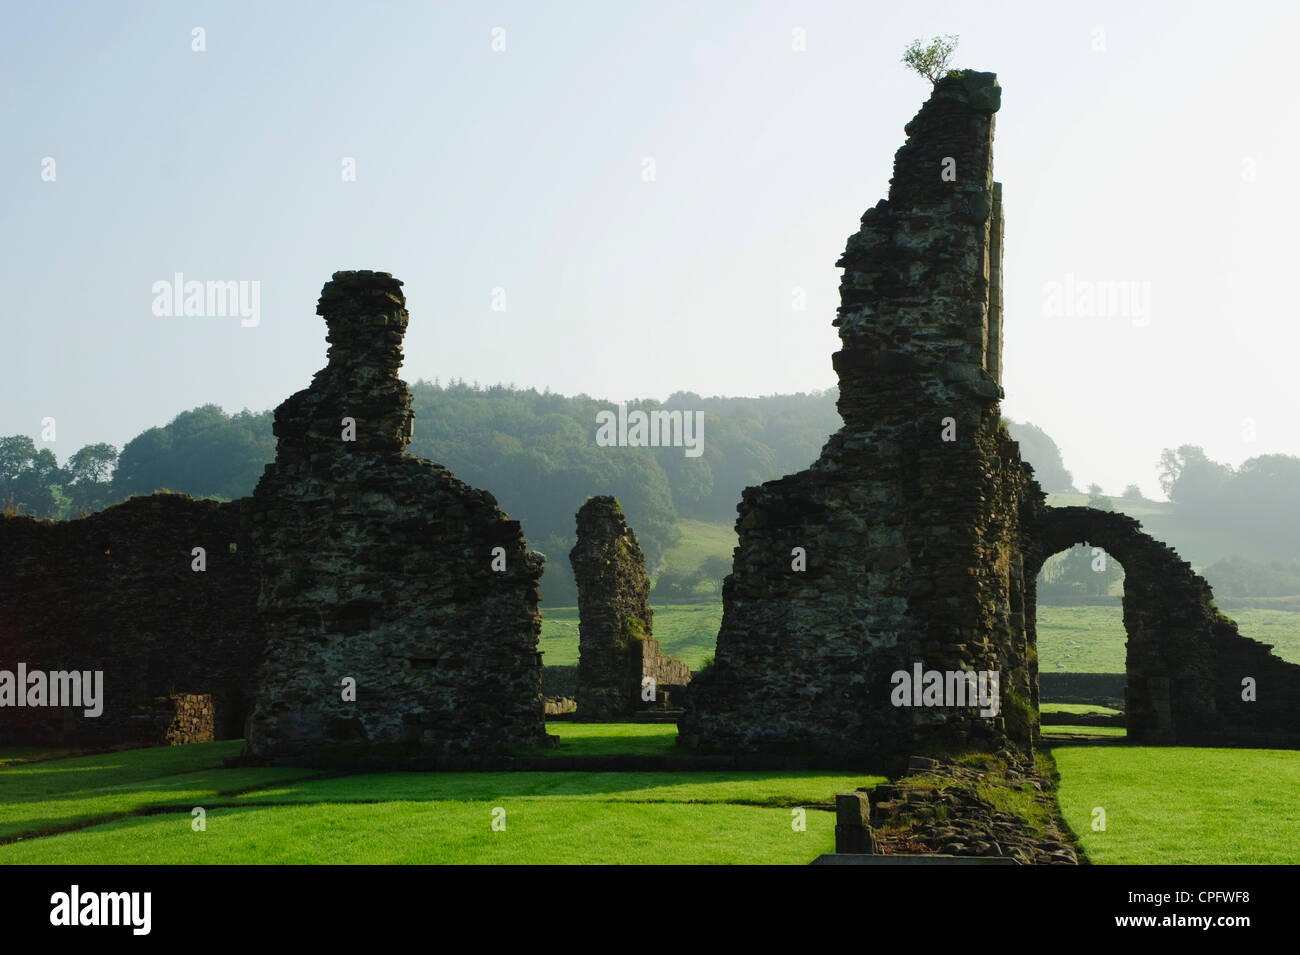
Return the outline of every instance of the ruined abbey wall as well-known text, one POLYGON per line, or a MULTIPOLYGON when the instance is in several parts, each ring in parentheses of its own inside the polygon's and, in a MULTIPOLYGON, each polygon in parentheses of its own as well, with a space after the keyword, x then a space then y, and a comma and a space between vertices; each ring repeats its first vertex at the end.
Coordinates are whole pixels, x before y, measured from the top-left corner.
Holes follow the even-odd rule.
POLYGON ((646 678, 654 682, 656 702, 664 686, 684 686, 691 678, 686 665, 663 654, 660 645, 653 638, 653 613, 649 604, 650 583, 642 553, 633 530, 629 528, 619 504, 613 497, 599 496, 587 500, 577 514, 576 544, 569 554, 579 595, 579 657, 576 698, 582 718, 602 720, 627 716, 643 708, 642 687, 646 678))
POLYGON ((83 707, 1 707, 0 743, 93 746, 133 743, 150 744, 241 737, 264 637, 256 609, 259 575, 250 541, 240 526, 241 503, 216 503, 168 493, 131 499, 80 520, 57 522, 21 516, 0 517, 0 671, 15 672, 21 662, 30 671, 103 671, 103 712, 97 717, 85 716, 83 707), (193 549, 204 548, 200 564, 193 549))
POLYGON ((942 80, 906 130, 909 139, 896 155, 889 198, 866 212, 839 265, 845 269, 837 320, 843 347, 833 358, 840 384, 839 410, 844 423, 809 469, 743 492, 733 570, 723 585, 724 611, 714 667, 693 682, 680 726, 682 743, 716 751, 834 754, 889 762, 934 745, 972 743, 991 748, 1032 745, 1036 677, 1026 631, 1019 509, 1028 480, 1015 444, 999 426, 1001 194, 992 177, 992 138, 1000 91, 993 74, 969 73, 942 80), (892 673, 923 669, 997 671, 1003 712, 984 719, 974 707, 891 705, 892 673))
MULTIPOLYGON (((1268 646, 1240 635, 1234 622, 1215 609, 1211 588, 1173 549, 1141 532, 1141 523, 1125 515, 1081 507, 1049 508, 1039 496, 1026 510, 1025 571, 1032 583, 1046 558, 1079 542, 1101 547, 1125 568, 1123 612, 1127 636, 1125 710, 1128 739, 1134 743, 1193 745, 1300 745, 1300 667, 1272 655, 1268 646)), ((1030 629, 1034 626, 1031 594, 1030 629)))
POLYGON ((245 760, 346 757, 355 754, 434 755, 493 753, 546 743, 541 682, 539 590, 543 558, 528 550, 518 522, 508 519, 491 495, 462 483, 440 465, 405 454, 413 424, 410 392, 397 374, 408 316, 400 282, 383 272, 338 272, 323 289, 317 311, 328 324, 328 363, 308 388, 288 398, 276 411, 277 455, 257 486, 250 511, 250 531, 264 567, 258 609, 265 627, 268 650, 249 727, 245 760))

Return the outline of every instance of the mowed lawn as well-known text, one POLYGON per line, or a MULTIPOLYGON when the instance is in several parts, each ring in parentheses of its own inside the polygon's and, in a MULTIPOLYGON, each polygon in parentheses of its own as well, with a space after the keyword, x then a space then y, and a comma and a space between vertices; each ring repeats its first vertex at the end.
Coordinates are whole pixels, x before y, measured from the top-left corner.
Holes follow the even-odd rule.
MULTIPOLYGON (((236 741, 26 763, 0 769, 0 864, 341 863, 488 863, 805 864, 834 847, 833 794, 881 782, 883 778, 806 772, 662 773, 403 773, 339 776, 296 770, 217 768, 243 745, 236 741), (192 808, 204 808, 206 830, 194 831, 192 808)), ((609 751, 621 734, 614 725, 551 724, 549 730, 565 739, 568 752, 595 754, 609 751)), ((664 751, 676 730, 672 725, 627 726, 625 752, 664 751)))
POLYGON ((1300 752, 1280 750, 1218 749, 1171 747, 1085 747, 1065 745, 1051 750, 1060 775, 1059 803, 1064 817, 1093 864, 1300 864, 1300 752), (1097 809, 1104 810, 1105 831, 1092 829, 1097 809))

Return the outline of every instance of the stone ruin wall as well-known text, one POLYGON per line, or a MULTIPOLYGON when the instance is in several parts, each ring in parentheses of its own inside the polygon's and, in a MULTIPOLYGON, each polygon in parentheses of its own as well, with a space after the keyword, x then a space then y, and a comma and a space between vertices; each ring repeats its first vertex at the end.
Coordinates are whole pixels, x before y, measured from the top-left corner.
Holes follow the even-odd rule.
POLYGON ((277 455, 257 486, 249 513, 250 532, 264 565, 258 606, 268 642, 244 757, 249 762, 359 755, 447 755, 502 752, 518 747, 546 745, 539 652, 541 555, 528 551, 519 523, 506 517, 490 494, 459 482, 445 467, 406 454, 413 424, 410 392, 398 375, 408 317, 400 282, 383 272, 338 272, 323 289, 317 311, 328 324, 328 363, 308 388, 288 398, 275 412, 277 455), (345 699, 345 679, 355 680, 355 699, 345 699), (355 426, 349 441, 346 418, 355 426))
POLYGON ((252 498, 226 504, 167 494, 129 500, 78 521, 55 522, 23 517, 0 517, 0 669, 104 671, 104 712, 87 718, 80 707, 0 708, 0 743, 96 746, 181 743, 247 735, 246 762, 353 754, 498 753, 516 747, 546 745, 540 675, 538 585, 543 558, 528 551, 519 524, 502 513, 489 493, 468 487, 439 465, 404 454, 412 428, 411 394, 397 375, 407 317, 399 283, 384 273, 343 272, 325 286, 318 311, 329 323, 330 359, 311 385, 276 409, 278 451, 252 498), (206 570, 192 570, 194 547, 205 548, 206 570), (343 701, 342 678, 355 680, 355 702, 343 701), (355 420, 355 441, 342 441, 344 416, 355 420))
POLYGON ((1082 507, 1050 508, 1040 492, 1025 501, 1024 524, 1026 530, 1025 571, 1030 584, 1027 619, 1031 640, 1036 642, 1033 586, 1044 559, 1076 543, 1100 546, 1124 568, 1123 620, 1127 637, 1125 692, 1125 715, 1128 741, 1139 744, 1300 746, 1300 667, 1270 654, 1271 647, 1240 635, 1237 625, 1214 607, 1211 587, 1173 549, 1142 532, 1140 523, 1127 515, 1082 507), (1255 680, 1255 700, 1242 699, 1244 678, 1255 680))
POLYGON ((29 670, 103 671, 103 713, 97 717, 85 717, 82 707, 0 708, 0 743, 15 745, 110 746, 130 743, 150 745, 242 737, 256 668, 262 652, 263 632, 256 610, 259 575, 250 540, 240 525, 241 502, 218 503, 170 493, 131 499, 80 520, 58 522, 22 516, 0 517, 0 670, 14 671, 23 662, 29 670), (194 547, 203 547, 206 570, 194 570, 194 547))
POLYGON ((743 492, 733 570, 723 584, 724 612, 714 667, 695 678, 680 725, 682 743, 708 751, 797 752, 890 762, 934 745, 972 743, 987 748, 1032 746, 1036 674, 1026 632, 1019 504, 1030 480, 1000 422, 1001 194, 992 177, 992 138, 1000 91, 993 74, 969 73, 940 81, 929 100, 906 128, 908 139, 896 156, 889 198, 866 212, 839 265, 845 269, 837 320, 843 348, 834 356, 843 426, 809 469, 743 492), (891 675, 918 663, 928 670, 992 670, 1001 673, 1002 716, 985 720, 972 708, 896 707, 890 704, 891 675))
POLYGON ((591 497, 578 511, 576 543, 570 554, 579 600, 579 657, 576 698, 581 718, 603 720, 629 716, 650 704, 642 702, 643 679, 653 679, 658 703, 674 688, 685 686, 692 676, 687 665, 663 654, 660 645, 653 638, 653 612, 649 604, 650 583, 642 552, 633 530, 627 525, 619 503, 611 496, 591 497))

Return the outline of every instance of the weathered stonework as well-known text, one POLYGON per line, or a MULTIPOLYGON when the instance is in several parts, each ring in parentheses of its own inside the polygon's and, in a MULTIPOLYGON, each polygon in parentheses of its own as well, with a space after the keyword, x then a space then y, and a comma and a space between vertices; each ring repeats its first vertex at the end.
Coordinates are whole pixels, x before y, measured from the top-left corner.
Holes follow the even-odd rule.
POLYGON ((907 129, 909 139, 897 154, 889 198, 866 212, 844 255, 838 324, 843 346, 835 357, 844 424, 809 470, 743 492, 733 572, 724 583, 724 613, 714 669, 696 676, 678 739, 703 751, 842 753, 893 765, 905 755, 967 745, 1008 754, 1030 750, 1037 735, 1038 675, 1035 625, 1035 578, 1045 558, 1076 543, 1102 544, 1125 568, 1124 620, 1128 635, 1126 717, 1129 738, 1137 743, 1300 745, 1300 668, 1273 656, 1214 608, 1209 585, 1169 548, 1143 534, 1130 517, 1084 508, 1052 509, 1000 423, 1003 217, 1000 185, 992 181, 993 114, 1001 99, 993 74, 967 72, 943 79, 907 129), (891 674, 917 666, 931 671, 999 671, 1002 715, 989 719, 972 707, 893 705, 891 674))
POLYGON ((1127 635, 1125 713, 1128 740, 1138 744, 1300 746, 1300 667, 1271 655, 1270 647, 1240 635, 1236 624, 1214 608, 1211 588, 1174 550, 1141 532, 1139 522, 1122 514, 1081 507, 1047 508, 1041 493, 1026 499, 1024 525, 1026 529, 1025 572, 1030 585, 1028 622, 1034 643, 1033 587, 1044 559, 1079 542, 1100 547, 1124 567, 1123 619, 1127 635), (1247 678, 1253 681, 1253 700, 1242 699, 1247 678))
POLYGON ((408 315, 400 283, 384 272, 339 272, 324 286, 317 311, 328 324, 328 363, 308 388, 288 398, 275 412, 278 453, 256 488, 249 526, 263 566, 259 607, 269 647, 248 729, 246 761, 388 753, 423 755, 490 753, 546 744, 540 674, 538 588, 543 558, 528 551, 518 523, 507 518, 491 495, 458 481, 445 467, 405 454, 412 428, 411 395, 397 373, 408 315))
POLYGON ((83 519, 59 522, 20 516, 0 517, 0 670, 15 672, 21 662, 31 671, 103 671, 103 713, 86 717, 83 707, 0 707, 0 744, 96 747, 130 744, 150 745, 241 737, 251 698, 251 687, 263 646, 262 625, 256 613, 258 573, 250 542, 240 525, 241 502, 218 503, 170 493, 131 499, 83 519))
POLYGON ((1019 509, 1028 476, 999 421, 1000 317, 1001 194, 992 177, 992 138, 1000 92, 993 74, 970 73, 938 82, 931 97, 907 127, 908 142, 897 152, 889 198, 866 212, 839 265, 845 268, 837 320, 843 348, 834 356, 843 426, 810 469, 743 492, 732 575, 723 583, 724 611, 714 667, 694 680, 680 726, 682 743, 709 751, 834 753, 890 762, 937 745, 972 743, 991 749, 1032 746, 1035 690, 1026 628, 1019 509), (1003 712, 986 719, 973 707, 905 707, 891 705, 892 674, 918 664, 929 670, 998 671, 1003 712))
POLYGON ((627 716, 644 707, 641 693, 646 678, 654 682, 656 701, 664 694, 664 687, 681 687, 690 681, 690 670, 682 663, 665 655, 652 636, 653 612, 649 605, 650 582, 646 573, 644 557, 633 531, 628 527, 618 502, 611 496, 597 496, 586 501, 577 514, 577 540, 570 554, 579 600, 579 653, 577 701, 582 719, 606 720, 627 716))

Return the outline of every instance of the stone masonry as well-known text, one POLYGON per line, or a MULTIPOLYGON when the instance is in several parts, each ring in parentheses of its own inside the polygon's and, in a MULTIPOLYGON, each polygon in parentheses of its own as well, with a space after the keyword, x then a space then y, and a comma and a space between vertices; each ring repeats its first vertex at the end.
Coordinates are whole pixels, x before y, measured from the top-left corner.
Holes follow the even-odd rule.
POLYGON ((328 323, 328 363, 308 388, 288 398, 276 411, 277 455, 256 488, 250 521, 262 568, 259 608, 269 645, 243 755, 247 762, 358 756, 487 754, 546 744, 538 644, 541 556, 528 551, 518 522, 508 519, 491 495, 460 482, 445 467, 405 454, 412 430, 411 394, 398 375, 408 317, 400 282, 383 272, 337 272, 323 290, 317 311, 328 323))
POLYGON ((723 585, 724 611, 714 667, 692 682, 680 727, 680 742, 707 751, 836 754, 892 764, 936 745, 972 743, 988 749, 1032 746, 1034 717, 1031 654, 1026 632, 1019 508, 1029 475, 1000 422, 1002 210, 1000 185, 992 179, 992 139, 1001 91, 993 74, 968 72, 941 80, 907 129, 908 139, 896 155, 889 197, 867 211, 839 263, 844 269, 837 320, 842 346, 834 358, 843 426, 809 469, 743 492, 733 570, 723 585), (1002 712, 986 719, 972 706, 894 706, 892 673, 925 670, 998 671, 1002 712))
MULTIPOLYGON (((1272 655, 1269 646, 1239 635, 1236 624, 1215 608, 1210 585, 1169 547, 1140 531, 1141 523, 1126 515, 1083 507, 1049 508, 1040 493, 1025 498, 1024 524, 1029 542, 1024 556, 1026 577, 1032 589, 1044 559, 1079 542, 1101 547, 1124 568, 1123 620, 1127 637, 1125 698, 1125 719, 1129 741, 1137 744, 1300 746, 1300 667, 1272 655)), ((1026 615, 1033 641, 1034 614, 1026 615)))
POLYGON ((1126 720, 1132 742, 1187 745, 1300 745, 1300 668, 1274 656, 1215 608, 1209 586, 1173 550, 1144 534, 1133 518, 1086 508, 1051 508, 1000 422, 1003 216, 1000 184, 993 182, 991 145, 1000 92, 994 75, 966 71, 943 78, 911 124, 895 162, 889 198, 868 210, 839 263, 845 270, 837 320, 843 347, 834 357, 844 424, 809 470, 744 491, 732 574, 723 582, 724 612, 714 668, 693 681, 678 739, 703 751, 856 755, 894 770, 907 755, 964 746, 1024 756, 1037 736, 1038 676, 1035 623, 1035 578, 1045 558, 1076 543, 1102 544, 1125 568, 1124 620, 1127 633, 1126 720), (924 671, 998 671, 1001 713, 992 719, 943 699, 927 706, 901 706, 891 697, 892 673, 924 671))
POLYGON ((649 605, 650 582, 646 573, 644 558, 634 532, 629 528, 617 500, 607 495, 589 498, 577 513, 577 538, 570 557, 579 596, 579 653, 577 702, 582 719, 608 720, 628 716, 647 705, 641 695, 647 680, 653 681, 656 701, 666 692, 665 687, 681 687, 690 681, 690 671, 683 663, 664 655, 652 635, 652 611, 649 605))
POLYGON ((161 744, 241 738, 265 638, 256 610, 259 572, 249 539, 241 528, 241 511, 247 502, 219 503, 172 493, 133 498, 82 519, 58 522, 22 516, 0 516, 0 671, 56 671, 103 672, 103 708, 99 716, 86 716, 83 706, 0 707, 0 744, 88 747, 161 744))

